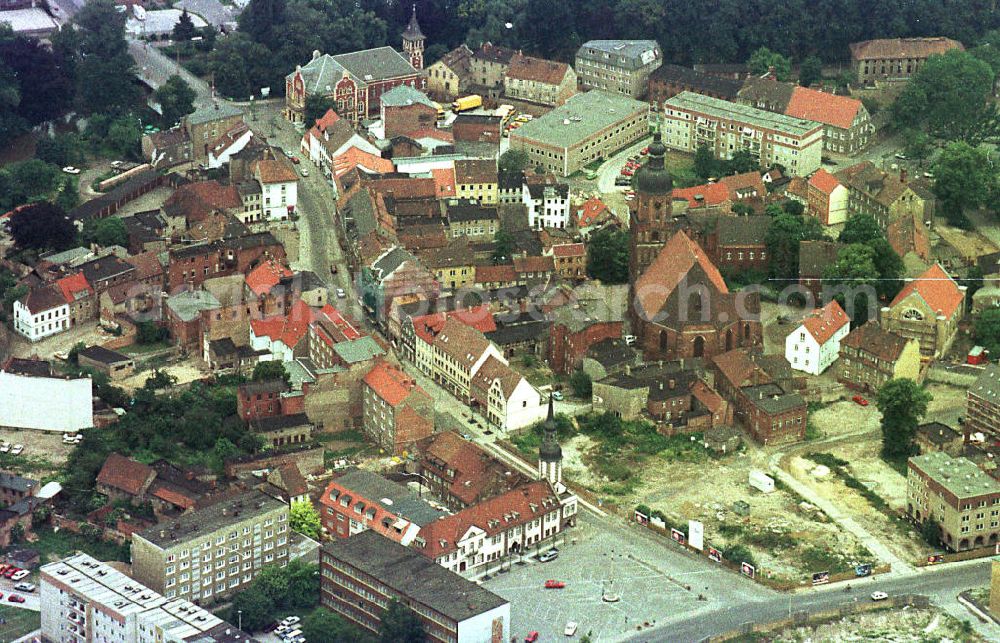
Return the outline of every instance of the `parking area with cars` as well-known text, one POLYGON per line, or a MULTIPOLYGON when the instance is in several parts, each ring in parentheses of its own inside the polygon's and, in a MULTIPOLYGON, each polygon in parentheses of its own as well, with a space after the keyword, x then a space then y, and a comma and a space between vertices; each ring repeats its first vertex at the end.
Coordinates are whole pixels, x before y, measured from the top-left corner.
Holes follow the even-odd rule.
MULTIPOLYGON (((589 633, 594 641, 619 639, 627 632, 638 634, 668 619, 718 605, 720 579, 708 577, 717 571, 698 566, 698 561, 677 560, 675 555, 643 538, 625 538, 622 533, 597 528, 589 516, 583 514, 570 540, 560 546, 558 555, 547 562, 532 558, 521 564, 513 564, 510 570, 482 580, 482 586, 511 601, 511 621, 519 628, 511 633, 519 641, 527 641, 534 632, 539 641, 572 640, 589 633), (699 600, 698 592, 704 592, 709 600, 699 600), (572 629, 575 635, 565 634, 572 629), (711 590, 703 589, 710 583, 711 590)), ((731 590, 737 590, 741 580, 734 576, 730 580, 731 590)))

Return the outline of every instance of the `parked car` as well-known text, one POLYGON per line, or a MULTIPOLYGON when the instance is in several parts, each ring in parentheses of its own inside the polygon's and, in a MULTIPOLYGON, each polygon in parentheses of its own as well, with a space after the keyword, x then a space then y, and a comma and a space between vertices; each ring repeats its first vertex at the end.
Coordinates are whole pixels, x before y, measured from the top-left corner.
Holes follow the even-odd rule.
POLYGON ((292 163, 297 165, 301 163, 300 159, 296 156, 291 156, 290 158, 292 162, 292 163))
POLYGON ((536 643, 539 639, 539 632, 535 631, 531 631, 526 635, 524 639, 525 643, 536 643))
POLYGON ((21 571, 19 568, 11 566, 2 573, 3 577, 11 579, 15 573, 21 571))
POLYGON ((907 160, 908 158, 905 154, 901 153, 897 153, 894 155, 896 159, 903 160, 907 160))
POLYGON ((620 595, 613 593, 602 593, 602 601, 609 603, 615 603, 620 601, 620 595))
POLYGON ((27 570, 20 570, 11 575, 11 580, 15 581, 19 581, 29 576, 30 572, 27 570))
POLYGON ((1 442, 0 443, 0 453, 9 453, 11 446, 10 444, 5 441, 1 442))
POLYGON ((568 621, 564 629, 564 635, 570 637, 574 636, 577 631, 578 627, 578 623, 573 621, 568 621))
POLYGON ((279 623, 286 625, 291 625, 301 622, 301 617, 294 615, 286 617, 279 623))
POLYGON ((624 335, 623 337, 624 341, 627 346, 631 346, 635 344, 638 338, 634 335, 624 335))
POLYGON ((876 591, 871 594, 871 600, 876 602, 885 600, 888 598, 888 594, 882 591, 876 591))
POLYGON ((81 173, 80 169, 73 166, 67 166, 62 168, 62 172, 73 175, 77 175, 81 173))
POLYGON ((24 449, 24 446, 20 444, 16 444, 11 447, 10 452, 13 455, 18 455, 22 453, 24 449))
POLYGON ((646 156, 644 155, 648 155, 649 151, 649 147, 647 146, 640 150, 640 154, 646 156))
POLYGON ((8 599, 9 602, 18 603, 23 603, 25 602, 25 598, 19 595, 13 594, 11 594, 8 599))
POLYGON ((556 401, 562 401, 564 398, 563 394, 559 391, 554 391, 551 395, 552 399, 556 401))
POLYGON ((342 299, 346 298, 346 294, 345 290, 341 288, 337 288, 336 293, 336 295, 338 299, 342 299))
POLYGON ((16 590, 30 593, 35 591, 37 589, 35 585, 30 583, 22 582, 15 585, 14 588, 16 590))
POLYGON ((560 589, 565 588, 566 584, 565 582, 551 579, 545 581, 544 586, 547 589, 560 589))
POLYGON ((860 406, 865 407, 869 405, 869 401, 860 395, 854 395, 852 399, 854 402, 860 406))
POLYGON ((293 158, 293 153, 287 150, 281 150, 284 155, 289 158, 293 158))
POLYGON ((303 167, 302 169, 301 167, 301 176, 306 177, 310 176, 309 175, 309 172, 307 168, 303 167))
POLYGON ((559 553, 557 549, 553 548, 544 552, 537 557, 540 562, 548 562, 554 560, 558 557, 559 553))

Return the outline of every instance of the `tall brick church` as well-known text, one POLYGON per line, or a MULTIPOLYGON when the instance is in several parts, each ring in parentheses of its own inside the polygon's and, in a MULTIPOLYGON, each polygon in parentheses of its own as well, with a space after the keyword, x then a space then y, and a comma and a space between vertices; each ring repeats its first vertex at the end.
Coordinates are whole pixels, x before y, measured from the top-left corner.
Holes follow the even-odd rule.
POLYGON ((723 277, 701 247, 682 231, 677 231, 672 218, 672 179, 664 163, 665 148, 657 131, 649 150, 648 161, 635 175, 636 198, 630 213, 630 283, 632 287, 630 309, 633 331, 646 360, 709 357, 736 348, 762 344, 762 328, 759 320, 759 299, 755 294, 743 296, 729 292, 723 277))

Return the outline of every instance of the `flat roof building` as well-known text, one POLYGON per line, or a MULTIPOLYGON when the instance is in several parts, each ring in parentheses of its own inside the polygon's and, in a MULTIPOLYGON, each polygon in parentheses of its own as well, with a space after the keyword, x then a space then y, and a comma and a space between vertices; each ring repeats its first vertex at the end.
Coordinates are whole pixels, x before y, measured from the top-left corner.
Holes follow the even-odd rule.
POLYGON ((511 635, 509 602, 486 589, 444 568, 413 550, 388 540, 371 531, 365 531, 349 539, 325 544, 320 551, 320 604, 372 633, 378 632, 382 616, 391 600, 395 600, 413 610, 423 623, 428 641, 444 643, 479 643, 483 641, 508 641, 511 635))
POLYGON ((575 69, 579 86, 590 89, 598 89, 614 92, 635 98, 641 98, 646 95, 648 80, 651 73, 663 64, 663 55, 656 40, 592 40, 584 43, 575 54, 575 69))
POLYGON ((135 578, 169 598, 182 598, 210 603, 245 588, 266 565, 285 565, 288 560, 288 505, 259 491, 254 490, 216 503, 133 534, 132 547, 132 567, 135 578))
POLYGON ((43 566, 40 571, 41 638, 47 641, 125 641, 131 643, 179 643, 183 642, 216 643, 254 642, 250 636, 204 609, 186 600, 168 599, 105 563, 99 561, 84 553, 77 553, 63 560, 43 566))
POLYGON ((823 125, 814 121, 788 116, 689 92, 683 92, 663 102, 663 142, 668 148, 692 153, 702 146, 708 147, 718 159, 730 159, 737 151, 747 150, 766 168, 780 163, 790 175, 806 176, 819 169, 822 157, 823 125))
POLYGON ((563 105, 513 131, 510 138, 511 149, 526 151, 532 165, 563 176, 569 176, 595 160, 606 158, 649 134, 649 108, 646 103, 606 91, 595 90, 573 96, 563 105))

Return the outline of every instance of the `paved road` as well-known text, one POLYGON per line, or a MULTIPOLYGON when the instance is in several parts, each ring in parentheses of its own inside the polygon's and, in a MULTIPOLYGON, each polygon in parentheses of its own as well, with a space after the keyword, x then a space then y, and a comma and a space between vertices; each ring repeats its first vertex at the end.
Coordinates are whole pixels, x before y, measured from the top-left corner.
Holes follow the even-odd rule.
POLYGON ((647 137, 629 147, 624 149, 607 160, 598 170, 598 191, 603 194, 618 191, 622 191, 626 189, 625 187, 616 187, 614 183, 626 161, 629 157, 638 154, 641 149, 649 145, 652 139, 647 137))
POLYGON ((679 642, 700 641, 707 637, 736 629, 746 622, 770 622, 782 619, 797 611, 814 612, 825 611, 855 600, 869 600, 870 593, 877 590, 886 592, 891 596, 909 594, 921 594, 929 596, 933 603, 964 619, 971 620, 989 640, 998 640, 1000 629, 993 624, 981 625, 969 612, 955 612, 947 608, 954 604, 957 594, 969 588, 989 584, 990 562, 981 560, 928 570, 889 580, 864 580, 853 583, 851 593, 835 586, 808 590, 802 593, 771 597, 764 600, 739 601, 696 615, 684 614, 657 627, 630 637, 630 641, 662 641, 667 640, 679 642))
MULTIPOLYGON (((136 73, 144 83, 155 90, 171 76, 178 73, 196 92, 195 106, 200 107, 212 104, 213 100, 213 93, 211 87, 207 83, 176 64, 174 60, 163 54, 156 48, 144 42, 129 39, 128 46, 135 62, 136 73)), ((225 99, 217 98, 218 103, 226 103, 225 99)))

